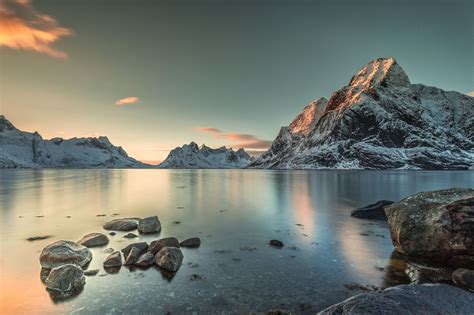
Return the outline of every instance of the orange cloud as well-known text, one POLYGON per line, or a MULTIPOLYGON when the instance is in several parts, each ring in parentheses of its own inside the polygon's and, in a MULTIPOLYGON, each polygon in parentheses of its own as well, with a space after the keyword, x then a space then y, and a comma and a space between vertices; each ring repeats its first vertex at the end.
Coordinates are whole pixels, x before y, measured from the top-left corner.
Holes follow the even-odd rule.
POLYGON ((233 144, 227 145, 233 148, 244 148, 265 150, 269 148, 272 142, 272 141, 260 139, 254 135, 248 134, 239 133, 231 132, 224 132, 219 129, 211 127, 201 127, 195 129, 199 132, 212 134, 215 138, 227 140, 233 142, 233 144))
POLYGON ((135 96, 131 96, 133 97, 128 97, 120 99, 115 102, 115 104, 120 106, 125 105, 138 103, 140 100, 140 98, 135 96))
POLYGON ((17 0, 10 1, 4 0, 0 0, 0 46, 18 50, 28 50, 46 54, 52 57, 59 58, 66 58, 68 54, 51 46, 62 37, 73 35, 73 31, 67 28, 60 26, 54 18, 36 11, 28 0, 17 0))

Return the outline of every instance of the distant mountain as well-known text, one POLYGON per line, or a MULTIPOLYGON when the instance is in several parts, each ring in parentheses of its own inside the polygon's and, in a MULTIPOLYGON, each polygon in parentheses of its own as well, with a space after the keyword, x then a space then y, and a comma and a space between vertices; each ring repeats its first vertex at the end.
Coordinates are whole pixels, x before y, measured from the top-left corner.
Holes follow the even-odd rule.
POLYGON ((329 100, 322 98, 306 106, 301 114, 296 117, 288 127, 282 127, 277 137, 268 151, 255 160, 249 167, 256 168, 301 169, 329 168, 342 169, 474 169, 474 98, 457 92, 444 90, 419 84, 411 84, 406 74, 393 58, 379 58, 367 64, 353 76, 348 85, 333 93, 329 100))
POLYGON ((1 114, 0 116, 0 168, 136 168, 149 167, 149 165, 140 162, 128 156, 122 147, 116 147, 105 137, 93 138, 95 137, 66 139, 58 138, 54 138, 50 140, 44 140, 38 132, 31 133, 19 130, 1 114))
POLYGON ((193 142, 186 144, 181 147, 177 147, 171 151, 166 159, 157 167, 162 168, 197 169, 212 168, 216 169, 221 168, 245 168, 253 159, 244 149, 240 149, 234 152, 232 148, 221 147, 216 149, 209 148, 203 144, 200 149, 197 144, 193 142))

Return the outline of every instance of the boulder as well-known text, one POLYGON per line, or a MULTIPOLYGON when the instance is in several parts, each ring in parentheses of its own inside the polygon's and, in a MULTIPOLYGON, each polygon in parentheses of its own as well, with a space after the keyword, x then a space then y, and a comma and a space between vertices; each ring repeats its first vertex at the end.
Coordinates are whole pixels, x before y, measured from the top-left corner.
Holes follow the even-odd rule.
POLYGON ((103 225, 103 228, 107 230, 120 231, 130 231, 136 229, 138 225, 138 222, 139 218, 124 218, 120 219, 116 219, 109 221, 103 225))
POLYGON ((269 242, 269 246, 270 245, 274 247, 280 248, 284 246, 283 242, 282 242, 278 240, 270 240, 269 242))
POLYGON ((387 219, 386 215, 384 211, 384 207, 390 205, 394 203, 393 201, 384 200, 380 200, 375 203, 370 204, 364 207, 358 208, 351 211, 351 216, 363 219, 382 220, 386 221, 387 219))
POLYGON ((121 250, 124 255, 124 257, 127 257, 132 248, 137 248, 140 250, 140 254, 144 253, 146 252, 148 248, 148 244, 145 242, 137 242, 139 243, 134 243, 130 244, 121 250))
POLYGON ((138 224, 138 228, 139 232, 145 234, 152 233, 156 233, 160 231, 161 229, 161 224, 157 216, 152 216, 154 217, 149 217, 139 220, 138 224))
POLYGON ((133 265, 138 259, 140 255, 141 251, 137 247, 133 247, 130 251, 128 255, 125 260, 124 265, 133 265))
POLYGON ((474 270, 474 256, 464 255, 457 255, 449 259, 448 264, 451 267, 455 269, 461 268, 474 270))
POLYGON ((153 264, 155 257, 154 253, 150 252, 146 252, 138 258, 134 265, 141 267, 147 267, 153 264))
POLYGON ((167 247, 180 247, 180 244, 178 240, 174 237, 166 237, 168 238, 164 238, 154 241, 151 242, 149 248, 148 246, 148 251, 149 251, 155 254, 159 252, 162 248, 167 247))
POLYGON ((455 270, 452 275, 452 281, 458 286, 467 290, 473 291, 474 293, 474 271, 472 270, 460 268, 460 269, 455 270))
POLYGON ((122 259, 121 254, 119 251, 115 251, 107 257, 105 261, 103 263, 104 268, 108 268, 119 267, 122 265, 122 259))
POLYGON ((70 296, 79 291, 84 287, 85 282, 85 278, 82 269, 78 266, 74 264, 65 264, 58 267, 53 268, 46 279, 45 282, 47 289, 53 291, 60 296, 65 297, 70 296))
POLYGON ((110 242, 108 238, 105 234, 101 233, 91 233, 86 235, 80 240, 77 242, 80 244, 87 247, 93 247, 106 245, 110 242))
POLYGON ((386 207, 385 208, 392 240, 396 250, 406 255, 433 263, 445 264, 453 256, 470 254, 474 252, 474 189, 452 188, 444 190, 418 193, 386 207))
POLYGON ((84 267, 90 262, 92 258, 92 254, 90 250, 86 247, 74 242, 61 240, 50 244, 43 249, 40 255, 40 262, 42 267, 50 269, 66 264, 75 264, 80 267, 84 267))
POLYGON ((474 308, 474 295, 466 291, 451 285, 443 284, 420 284, 416 285, 401 285, 389 288, 384 290, 360 294, 332 306, 318 313, 326 315, 331 314, 338 315, 361 314, 446 314, 470 314, 474 308))
POLYGON ((164 269, 171 272, 176 272, 181 265, 184 257, 180 249, 175 247, 163 247, 156 255, 155 260, 155 264, 164 269))
POLYGON ((178 244, 182 247, 195 248, 200 246, 201 242, 200 238, 198 237, 194 237, 185 240, 179 243, 181 244, 178 244))

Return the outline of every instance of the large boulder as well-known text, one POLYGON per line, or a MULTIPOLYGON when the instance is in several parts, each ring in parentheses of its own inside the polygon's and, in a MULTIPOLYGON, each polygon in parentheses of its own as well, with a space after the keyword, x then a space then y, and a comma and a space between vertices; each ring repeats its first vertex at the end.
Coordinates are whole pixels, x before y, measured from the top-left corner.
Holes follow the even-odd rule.
POLYGON ((453 188, 444 190, 418 193, 386 207, 385 212, 387 216, 393 244, 396 250, 406 255, 428 261, 432 263, 440 263, 445 264, 452 257, 458 255, 466 255, 474 253, 474 190, 465 188, 453 188))
POLYGON ((181 265, 184 257, 180 249, 175 247, 163 247, 156 255, 155 260, 155 264, 164 269, 171 272, 176 272, 181 265))
POLYGON ((105 234, 101 233, 91 233, 86 235, 80 240, 77 242, 80 244, 87 247, 93 247, 106 245, 110 242, 108 238, 105 234))
POLYGON ((75 264, 80 267, 84 267, 90 262, 92 258, 92 254, 90 250, 86 247, 74 242, 61 240, 50 244, 43 249, 40 255, 40 263, 42 267, 50 269, 66 264, 75 264))
POLYGON ((154 217, 149 217, 139 220, 138 224, 138 228, 139 232, 145 234, 152 233, 156 233, 160 231, 161 229, 161 224, 157 216, 152 216, 154 217))
POLYGON ((384 207, 390 205, 394 203, 393 201, 383 200, 381 200, 374 203, 368 205, 364 207, 358 208, 351 211, 351 216, 358 218, 364 219, 381 220, 388 220, 384 211, 384 207))
POLYGON ((157 240, 151 242, 149 248, 148 246, 148 251, 149 251, 155 254, 159 252, 162 248, 167 247, 180 247, 180 244, 177 238, 173 237, 168 237, 157 240))
POLYGON ((58 297, 67 297, 73 295, 84 287, 85 282, 85 278, 82 269, 76 265, 72 264, 65 264, 58 267, 52 269, 45 281, 46 286, 48 290, 54 291, 53 294, 58 297))
POLYGON ((338 315, 361 314, 446 314, 471 314, 474 309, 474 295, 457 287, 445 284, 420 284, 418 285, 401 285, 389 288, 381 291, 359 294, 332 306, 318 313, 326 315, 331 314, 338 315))
POLYGON ((120 231, 129 231, 137 229, 139 218, 123 218, 119 219, 115 219, 107 222, 103 225, 103 228, 107 230, 120 231))

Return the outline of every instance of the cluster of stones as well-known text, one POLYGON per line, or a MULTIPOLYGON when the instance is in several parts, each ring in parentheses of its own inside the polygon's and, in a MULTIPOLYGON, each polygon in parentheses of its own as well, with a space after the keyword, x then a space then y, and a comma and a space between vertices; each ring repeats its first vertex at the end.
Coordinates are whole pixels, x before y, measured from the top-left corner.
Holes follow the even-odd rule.
MULTIPOLYGON (((92 259, 91 247, 103 246, 109 243, 108 237, 102 233, 89 233, 76 242, 61 240, 48 245, 40 253, 41 277, 53 298, 67 298, 81 292, 85 284, 85 275, 97 274, 98 270, 84 271, 92 259)), ((168 237, 152 241, 149 246, 146 242, 133 243, 119 251, 115 251, 108 256, 103 263, 104 269, 119 268, 123 265, 145 267, 155 264, 164 270, 173 273, 177 271, 181 265, 184 257, 179 247, 200 247, 201 241, 196 237, 179 242, 175 237, 168 237), (122 252, 125 259, 123 263, 122 252)), ((103 229, 117 231, 131 231, 137 229, 139 233, 144 234, 158 233, 161 229, 161 224, 157 216, 142 219, 136 218, 115 219, 104 224, 103 229)), ((131 238, 131 232, 123 237, 131 238)))

